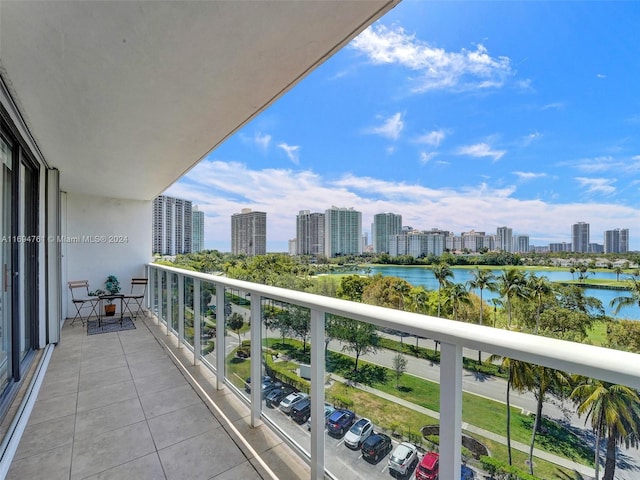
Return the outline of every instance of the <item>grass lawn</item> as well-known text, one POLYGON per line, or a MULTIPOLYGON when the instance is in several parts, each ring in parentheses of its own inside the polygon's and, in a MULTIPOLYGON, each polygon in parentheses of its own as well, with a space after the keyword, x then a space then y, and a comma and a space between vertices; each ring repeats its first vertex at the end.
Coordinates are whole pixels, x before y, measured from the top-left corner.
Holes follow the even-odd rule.
POLYGON ((587 338, 592 344, 597 346, 601 346, 607 343, 607 326, 605 322, 595 322, 592 327, 588 332, 587 338))

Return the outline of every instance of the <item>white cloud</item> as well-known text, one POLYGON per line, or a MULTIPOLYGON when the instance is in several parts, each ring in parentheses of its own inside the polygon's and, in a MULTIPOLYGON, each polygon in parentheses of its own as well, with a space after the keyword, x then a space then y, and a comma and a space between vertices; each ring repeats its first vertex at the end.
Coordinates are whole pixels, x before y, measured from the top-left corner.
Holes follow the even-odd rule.
POLYGON ((602 74, 598 73, 597 75, 596 73, 596 77, 600 79, 603 79, 608 77, 604 74, 602 74))
POLYGON ((391 140, 397 140, 404 127, 404 123, 401 112, 399 112, 383 120, 381 125, 365 129, 365 133, 380 135, 391 140))
POLYGON ((534 180, 539 178, 543 178, 547 176, 547 175, 548 174, 544 173, 524 172, 520 171, 511 172, 518 177, 521 181, 525 181, 534 180))
POLYGON ((551 109, 558 110, 564 109, 565 105, 563 102, 556 102, 552 103, 546 104, 541 107, 541 110, 547 110, 551 109))
POLYGON ((272 137, 268 134, 264 134, 264 135, 259 132, 254 136, 254 140, 257 145, 264 151, 268 150, 272 137))
POLYGON ((493 150, 489 144, 485 143, 479 143, 473 145, 463 146, 457 149, 456 153, 460 155, 467 155, 475 157, 491 157, 495 161, 499 160, 507 152, 503 150, 493 150))
POLYGON ((420 161, 422 164, 426 164, 433 158, 437 155, 437 152, 427 152, 421 151, 419 157, 420 157, 420 161))
POLYGON ((277 146, 282 149, 290 160, 290 161, 296 165, 300 164, 299 163, 299 156, 298 151, 299 153, 300 146, 294 145, 289 145, 285 143, 281 143, 277 146))
POLYGON ((582 187, 586 189, 588 193, 611 195, 616 191, 616 187, 610 185, 616 181, 615 179, 597 178, 575 177, 575 179, 580 185, 582 187))
MULTIPOLYGON (((325 178, 311 171, 297 171, 285 169, 271 169, 255 170, 242 163, 204 160, 168 190, 167 194, 192 200, 206 216, 205 247, 230 251, 230 217, 245 207, 267 212, 269 251, 286 251, 286 240, 295 237, 296 217, 299 210, 322 212, 333 205, 353 207, 363 213, 363 225, 369 225, 377 212, 396 212, 403 215, 403 223, 421 229, 438 227, 457 232, 472 230, 493 231, 498 225, 510 225, 520 233, 530 234, 533 243, 540 244, 553 240, 569 241, 570 225, 578 219, 590 220, 592 231, 603 231, 617 225, 640 224, 640 209, 603 201, 565 204, 556 204, 541 200, 522 200, 515 197, 515 187, 497 188, 486 182, 457 188, 431 188, 417 183, 397 182, 371 177, 345 175, 335 180, 325 178)), ((603 179, 602 184, 607 192, 607 180, 603 179)), ((601 190, 595 198, 603 199, 601 190)))
POLYGON ((445 138, 446 134, 444 130, 443 129, 432 131, 420 136, 415 140, 417 143, 426 144, 438 147, 445 138))
POLYGON ((369 27, 350 43, 350 47, 364 54, 375 64, 397 64, 419 73, 413 90, 417 92, 438 89, 445 89, 463 90, 497 88, 502 87, 508 78, 514 75, 509 57, 490 57, 487 49, 481 44, 476 45, 475 50, 463 49, 459 52, 448 52, 441 48, 436 48, 408 33, 401 27, 388 27, 380 25, 369 27))
POLYGON ((539 140, 542 136, 538 131, 535 131, 531 133, 522 138, 522 143, 525 147, 529 145, 535 141, 539 140))

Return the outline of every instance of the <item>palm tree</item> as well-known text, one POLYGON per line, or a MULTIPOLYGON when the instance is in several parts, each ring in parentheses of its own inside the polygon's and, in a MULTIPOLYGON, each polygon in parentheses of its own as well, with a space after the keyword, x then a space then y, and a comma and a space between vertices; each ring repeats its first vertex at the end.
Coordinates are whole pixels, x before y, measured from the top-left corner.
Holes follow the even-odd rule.
POLYGON ((619 281, 619 277, 622 272, 623 274, 623 269, 619 266, 618 266, 614 268, 614 271, 616 275, 616 281, 619 281))
POLYGON ((506 400, 506 433, 509 465, 512 465, 511 437, 510 420, 511 422, 510 391, 513 389, 521 393, 528 389, 532 384, 530 364, 525 362, 497 355, 492 355, 485 361, 490 364, 501 359, 502 361, 500 369, 508 371, 507 381, 506 400))
MULTIPOLYGON (((483 312, 484 308, 483 297, 483 291, 485 288, 491 291, 495 291, 497 287, 495 280, 495 276, 491 270, 482 269, 476 268, 476 270, 471 272, 472 274, 472 279, 467 282, 468 286, 473 289, 480 289, 480 309, 479 324, 483 326, 483 312)), ((479 349, 478 354, 478 362, 481 363, 481 352, 479 349)))
POLYGON ((570 396, 578 406, 577 413, 581 416, 586 413, 585 424, 590 418, 592 428, 596 434, 595 453, 595 478, 598 480, 599 466, 599 448, 600 440, 606 435, 607 442, 605 466, 603 480, 613 480, 616 466, 616 446, 624 442, 626 447, 633 446, 638 447, 640 435, 640 398, 635 390, 626 386, 613 384, 594 379, 588 379, 575 388, 570 396))
POLYGON ((539 277, 532 273, 531 273, 527 282, 527 288, 532 298, 535 299, 537 304, 535 334, 538 334, 543 296, 544 297, 552 292, 552 287, 546 276, 539 277))
POLYGON ((459 307, 464 304, 467 305, 471 304, 469 293, 465 288, 463 284, 450 284, 447 288, 451 302, 453 313, 453 319, 458 320, 459 307))
POLYGON ((629 292, 631 296, 624 296, 613 298, 610 303, 610 307, 615 307, 614 312, 613 310, 614 315, 617 315, 621 308, 630 307, 637 305, 640 305, 640 282, 636 276, 632 276, 628 282, 629 286, 629 292))
POLYGON ((440 317, 441 313, 441 304, 440 293, 442 288, 449 283, 448 278, 453 278, 453 273, 450 267, 447 263, 441 263, 433 267, 433 273, 439 284, 438 291, 438 309, 437 316, 440 317))
POLYGON ((508 270, 504 270, 498 278, 499 290, 500 294, 506 299, 508 319, 508 327, 511 328, 512 310, 512 303, 511 301, 513 297, 526 297, 526 284, 525 277, 522 271, 512 268, 508 270))
MULTIPOLYGON (((534 384, 533 390, 537 401, 537 406, 535 418, 533 426, 529 452, 529 464, 530 474, 533 475, 533 454, 536 435, 540 428, 542 420, 542 413, 544 398, 546 394, 551 387, 560 387, 564 385, 568 385, 570 380, 568 374, 561 371, 541 366, 531 366, 532 379, 534 384)), ((561 387, 556 389, 560 391, 561 387)))

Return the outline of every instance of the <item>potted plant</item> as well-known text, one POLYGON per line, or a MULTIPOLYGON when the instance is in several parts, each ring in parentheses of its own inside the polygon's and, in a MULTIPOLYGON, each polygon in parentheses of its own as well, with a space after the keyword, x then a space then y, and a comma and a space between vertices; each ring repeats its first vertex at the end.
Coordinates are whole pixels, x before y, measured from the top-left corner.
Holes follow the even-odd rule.
MULTIPOLYGON (((92 296, 109 295, 116 295, 120 293, 121 289, 120 284, 118 278, 114 275, 109 275, 106 280, 104 285, 104 289, 98 289, 88 293, 92 296)), ((106 299, 107 303, 105 305, 105 316, 111 316, 115 315, 116 308, 116 304, 114 304, 112 299, 106 299)))

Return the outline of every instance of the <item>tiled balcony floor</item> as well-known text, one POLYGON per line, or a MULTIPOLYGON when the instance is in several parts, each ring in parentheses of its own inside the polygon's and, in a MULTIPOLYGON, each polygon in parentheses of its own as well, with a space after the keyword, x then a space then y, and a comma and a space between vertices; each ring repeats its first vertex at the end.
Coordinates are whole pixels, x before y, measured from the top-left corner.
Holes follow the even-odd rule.
POLYGON ((249 409, 227 390, 217 391, 213 388, 212 375, 203 367, 191 367, 186 349, 176 349, 174 336, 169 336, 149 318, 136 320, 136 330, 87 336, 85 328, 77 321, 75 326, 64 325, 61 344, 55 348, 32 414, 13 461, 7 478, 16 480, 33 479, 210 479, 223 480, 273 478, 264 465, 281 479, 309 478, 309 469, 288 447, 264 425, 256 428, 249 427, 249 409), (199 395, 190 383, 194 377, 205 390, 207 395, 199 395), (188 365, 179 369, 170 352, 188 365), (250 446, 241 439, 238 432, 250 446))

